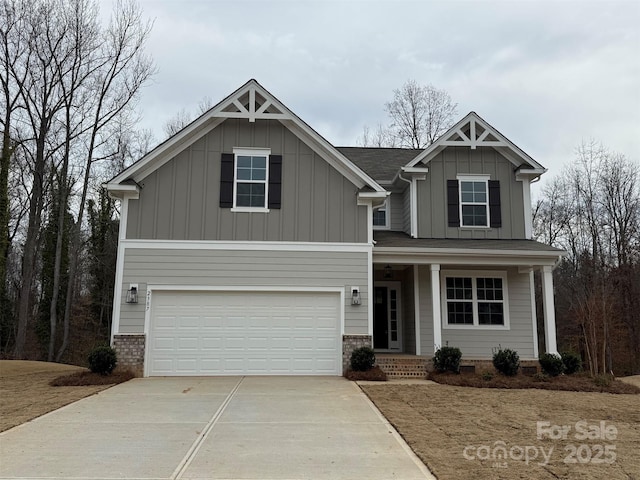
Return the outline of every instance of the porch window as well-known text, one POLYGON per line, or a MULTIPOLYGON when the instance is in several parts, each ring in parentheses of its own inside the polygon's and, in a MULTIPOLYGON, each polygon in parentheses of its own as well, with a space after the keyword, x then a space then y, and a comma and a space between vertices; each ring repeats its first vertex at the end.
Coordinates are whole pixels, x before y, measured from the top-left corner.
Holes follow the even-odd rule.
POLYGON ((508 328, 508 312, 506 286, 506 274, 502 272, 443 272, 442 283, 444 287, 442 296, 443 310, 445 319, 444 323, 445 327, 456 328, 474 327, 483 328, 508 328))

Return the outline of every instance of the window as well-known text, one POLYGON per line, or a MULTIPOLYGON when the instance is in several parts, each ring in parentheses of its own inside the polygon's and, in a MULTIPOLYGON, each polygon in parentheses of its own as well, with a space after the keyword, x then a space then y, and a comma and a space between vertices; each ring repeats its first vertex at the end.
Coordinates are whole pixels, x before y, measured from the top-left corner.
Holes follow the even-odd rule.
POLYGON ((460 205, 461 225, 465 227, 471 226, 474 227, 485 227, 489 226, 488 189, 488 179, 466 177, 459 177, 460 185, 460 205))
POLYGON ((373 226, 377 229, 385 229, 389 228, 389 220, 387 204, 386 202, 384 205, 373 211, 373 226))
POLYGON ((442 298, 444 319, 444 326, 451 328, 477 327, 482 328, 508 328, 508 312, 506 286, 506 274, 502 272, 472 272, 474 273, 449 271, 442 274, 443 291, 442 298))
POLYGON ((251 207, 266 208, 267 186, 267 155, 240 155, 236 154, 235 199, 235 207, 251 207))
POLYGON ((500 192, 500 182, 496 180, 490 180, 490 175, 477 175, 459 174, 456 179, 447 180, 447 191, 446 195, 447 207, 447 223, 449 227, 484 228, 500 228, 502 224, 502 219, 500 192))
POLYGON ((272 155, 269 148, 234 148, 233 153, 222 152, 220 162, 220 208, 227 208, 237 212, 267 212, 271 209, 280 209, 282 192, 282 155, 272 155))

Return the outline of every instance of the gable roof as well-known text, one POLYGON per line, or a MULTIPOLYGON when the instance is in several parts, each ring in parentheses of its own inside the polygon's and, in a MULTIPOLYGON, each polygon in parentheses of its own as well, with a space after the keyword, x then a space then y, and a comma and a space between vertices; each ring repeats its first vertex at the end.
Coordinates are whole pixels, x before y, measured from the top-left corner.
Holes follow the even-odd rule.
POLYGON ((336 147, 340 152, 378 182, 387 183, 393 181, 399 170, 406 165, 420 153, 423 149, 392 148, 372 147, 336 147))
POLYGON ((443 150, 449 146, 463 146, 473 148, 489 146, 495 149, 517 167, 520 173, 538 176, 544 173, 546 169, 508 139, 476 113, 472 111, 464 117, 442 135, 432 144, 410 162, 406 167, 413 167, 420 163, 427 164, 443 150))
POLYGON ((343 175, 359 188, 368 188, 376 192, 386 192, 379 184, 349 160, 329 142, 291 111, 274 96, 258 83, 254 78, 242 86, 167 140, 152 150, 135 163, 117 175, 106 184, 107 189, 113 192, 121 192, 121 183, 126 182, 137 183, 170 160, 187 146, 208 133, 228 118, 243 118, 253 122, 258 119, 271 119, 278 120, 343 175))

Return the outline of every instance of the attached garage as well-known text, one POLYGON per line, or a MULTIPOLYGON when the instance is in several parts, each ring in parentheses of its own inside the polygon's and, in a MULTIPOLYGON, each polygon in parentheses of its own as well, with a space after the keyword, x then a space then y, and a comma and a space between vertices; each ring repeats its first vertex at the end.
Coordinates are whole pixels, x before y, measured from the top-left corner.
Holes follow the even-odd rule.
POLYGON ((151 376, 206 375, 340 375, 342 370, 341 349, 341 298, 338 292, 268 291, 169 291, 157 290, 152 293, 150 307, 146 374, 151 376))

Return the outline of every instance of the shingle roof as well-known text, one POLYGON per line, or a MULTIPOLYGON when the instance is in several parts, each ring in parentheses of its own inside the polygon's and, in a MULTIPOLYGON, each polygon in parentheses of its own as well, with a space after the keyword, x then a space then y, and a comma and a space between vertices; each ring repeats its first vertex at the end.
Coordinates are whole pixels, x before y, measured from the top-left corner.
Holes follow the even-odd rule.
POLYGON ((447 239, 425 238, 412 238, 403 232, 391 231, 374 231, 374 240, 376 243, 374 249, 385 248, 390 248, 447 249, 462 249, 493 250, 546 252, 553 254, 561 255, 564 251, 533 240, 519 239, 512 240, 492 239, 447 239))
POLYGON ((359 147, 336 147, 340 152, 376 181, 391 181, 400 169, 416 157, 423 149, 389 148, 359 147))

